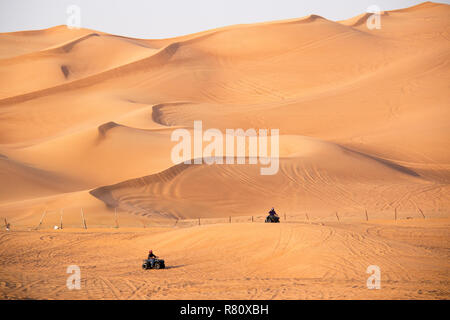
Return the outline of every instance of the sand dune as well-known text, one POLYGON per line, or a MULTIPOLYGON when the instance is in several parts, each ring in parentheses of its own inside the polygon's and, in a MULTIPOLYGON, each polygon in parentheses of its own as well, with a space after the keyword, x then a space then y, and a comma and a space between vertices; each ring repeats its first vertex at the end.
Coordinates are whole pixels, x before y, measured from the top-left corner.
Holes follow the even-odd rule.
MULTIPOLYGON (((132 204, 125 205, 131 212, 143 207, 149 212, 158 211, 162 216, 193 217, 219 216, 226 213, 248 215, 275 204, 290 212, 370 209, 376 212, 396 208, 443 213, 448 206, 449 156, 448 96, 449 54, 448 38, 450 6, 424 2, 419 6, 382 13, 382 29, 369 30, 364 24, 367 13, 338 23, 315 15, 290 20, 226 27, 171 39, 149 40, 120 37, 90 30, 70 30, 60 26, 44 30, 1 34, 5 52, 0 64, 3 82, 0 103, 0 152, 12 163, 26 164, 37 176, 46 171, 42 193, 39 185, 18 179, 2 200, 5 209, 12 202, 69 192, 108 190, 120 198, 136 193, 132 204), (279 128, 281 136, 281 172, 273 177, 255 177, 256 169, 249 166, 204 166, 188 168, 173 179, 184 183, 164 187, 163 191, 153 186, 155 178, 177 170, 170 158, 172 129, 179 127, 192 128, 194 120, 203 120, 203 128, 279 128), (222 197, 227 199, 221 208, 211 210, 212 203, 222 197), (21 185, 36 189, 21 194, 21 185), (251 177, 252 185, 246 184, 242 177, 251 177), (176 196, 170 195, 172 188, 178 191, 176 196), (193 181, 204 177, 200 185, 193 181), (132 181, 145 181, 144 186, 132 181), (272 190, 272 185, 284 191, 272 190)), ((30 176, 24 166, 14 166, 17 176, 30 176)))
POLYGON ((93 31, 86 29, 68 29, 67 26, 57 26, 49 29, 28 31, 23 31, 8 33, 2 33, 0 42, 2 43, 1 48, 1 58, 9 58, 47 49, 47 48, 87 35, 93 31))
POLYGON ((327 216, 334 215, 332 208, 339 211, 344 215, 362 218, 364 210, 368 209, 372 215, 380 218, 385 214, 391 216, 394 208, 410 212, 414 216, 419 214, 418 208, 427 206, 428 201, 438 198, 445 202, 449 200, 447 185, 427 180, 412 170, 391 162, 334 145, 305 138, 303 142, 297 138, 296 144, 301 149, 291 157, 280 159, 280 171, 275 176, 260 176, 259 165, 189 165, 181 164, 158 174, 131 180, 107 187, 103 187, 93 190, 91 194, 102 200, 111 208, 116 207, 138 214, 152 212, 156 216, 160 215, 180 218, 211 217, 222 217, 240 215, 254 215, 265 212, 266 208, 274 206, 284 212, 300 214, 315 211, 315 216, 327 216), (214 187, 208 182, 214 180, 214 187))
POLYGON ((76 189, 76 184, 68 179, 68 177, 60 176, 52 172, 35 168, 24 163, 21 163, 0 155, 0 171, 2 176, 3 182, 0 186, 1 189, 0 202, 8 202, 58 193, 61 193, 75 187, 76 189), (14 183, 6 183, 9 181, 14 181, 14 183))
MULTIPOLYGON (((240 257, 245 267, 238 278, 252 278, 247 292, 237 279, 233 284, 236 294, 221 295, 222 285, 215 286, 216 297, 239 298, 296 298, 300 292, 296 289, 282 290, 283 277, 291 280, 300 274, 309 279, 331 279, 342 266, 354 271, 370 261, 363 255, 377 249, 393 273, 391 281, 405 280, 396 268, 426 269, 421 286, 429 275, 440 289, 427 291, 427 297, 448 297, 448 277, 443 270, 431 271, 433 265, 449 259, 444 251, 423 248, 410 229, 391 224, 394 214, 424 234, 439 232, 433 240, 446 250, 449 237, 438 225, 448 217, 450 206, 449 97, 450 69, 450 6, 428 2, 410 8, 381 12, 381 29, 367 29, 367 13, 342 21, 331 21, 314 14, 296 19, 225 27, 169 39, 133 39, 87 29, 72 30, 60 25, 46 30, 0 33, 0 217, 7 219, 15 230, 35 230, 46 211, 41 230, 60 224, 61 211, 67 228, 81 228, 81 207, 91 229, 116 226, 115 210, 119 210, 121 227, 173 226, 177 219, 210 219, 210 223, 224 222, 230 217, 261 218, 273 206, 294 225, 276 227, 275 233, 266 233, 268 226, 258 225, 205 226, 188 229, 155 230, 162 235, 125 233, 111 234, 104 230, 97 234, 26 234, 3 235, 0 250, 4 262, 0 282, 1 297, 67 297, 57 290, 40 292, 35 285, 40 282, 30 274, 23 288, 9 286, 18 282, 9 271, 20 268, 6 243, 17 243, 16 249, 53 256, 54 239, 86 244, 87 249, 125 250, 133 258, 151 242, 159 242, 175 265, 181 265, 180 242, 198 249, 203 271, 215 272, 205 244, 216 238, 215 247, 249 254, 250 247, 277 240, 281 245, 250 258, 240 257), (259 165, 186 165, 171 162, 172 130, 183 127, 193 134, 193 122, 201 119, 204 129, 280 129, 280 167, 277 175, 261 176, 259 165), (287 267, 280 272, 281 287, 267 290, 264 275, 272 267, 257 268, 273 250, 287 267), (35 238, 49 239, 40 251, 25 248, 35 238), (358 224, 366 219, 366 209, 370 219, 385 221, 372 228, 358 224), (121 243, 136 238, 134 252, 128 252, 121 243), (393 232, 399 232, 409 244, 396 242, 393 232), (311 222, 331 225, 303 225, 307 213, 311 222), (329 261, 334 269, 328 271, 321 259, 329 261), (410 257, 396 262, 392 258, 404 254, 410 257), (345 227, 336 225, 336 211, 345 227), (244 229, 256 237, 248 241, 244 229), (431 255, 429 263, 417 257, 431 255), (340 265, 339 251, 347 262, 340 265), (319 250, 312 249, 319 242, 319 250)), ((182 290, 140 293, 132 288, 128 297, 116 285, 134 287, 148 283, 134 282, 127 276, 143 277, 135 272, 119 271, 131 265, 119 259, 117 272, 124 272, 123 279, 106 280, 96 275, 89 282, 93 289, 82 297, 101 297, 101 286, 112 288, 103 292, 117 298, 188 297, 182 290)), ((323 292, 310 281, 311 290, 307 298, 370 297, 360 292, 336 294, 351 276, 350 271, 336 281, 332 290, 323 292)), ((418 286, 410 277, 410 283, 390 297, 421 297, 407 290, 418 286)), ((170 277, 187 276, 185 268, 167 270, 170 277)), ((216 273, 229 272, 234 266, 223 266, 216 273)), ((196 280, 212 283, 198 272, 196 280)), ((190 298, 206 298, 196 291, 190 298)), ((53 266, 45 265, 42 270, 51 272, 53 266)), ((230 278, 210 277, 216 282, 230 278)))
POLYGON ((123 40, 119 37, 94 33, 90 33, 68 42, 47 49, 7 59, 0 60, 0 78, 4 80, 0 84, 2 89, 0 99, 11 97, 41 90, 79 79, 108 70, 113 69, 126 63, 136 61, 154 53, 155 49, 123 40), (30 79, 38 79, 43 72, 47 75, 39 81, 30 81, 30 79))

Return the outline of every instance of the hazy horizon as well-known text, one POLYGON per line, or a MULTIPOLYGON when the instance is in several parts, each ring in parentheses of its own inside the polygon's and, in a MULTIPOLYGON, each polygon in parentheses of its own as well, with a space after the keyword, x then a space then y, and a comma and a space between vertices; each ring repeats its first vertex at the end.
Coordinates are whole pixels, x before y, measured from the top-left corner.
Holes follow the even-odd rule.
MULTIPOLYGON (((252 0, 241 2, 236 0, 222 1, 194 0, 189 2, 183 1, 144 1, 140 0, 120 1, 100 0, 96 1, 78 0, 47 0, 35 1, 18 0, 0 3, 0 33, 8 32, 43 29, 59 25, 65 25, 69 16, 66 9, 73 4, 81 8, 81 27, 129 37, 142 38, 165 38, 178 36, 230 25, 253 23, 294 18, 315 14, 334 21, 347 19, 367 11, 370 6, 377 6, 382 10, 391 10, 413 6, 425 1, 399 0, 394 1, 380 0, 376 3, 370 0, 348 0, 337 3, 331 0, 317 2, 308 0, 300 2, 293 0, 276 1, 272 0, 252 0)), ((437 2, 450 4, 450 1, 438 1, 437 2)))

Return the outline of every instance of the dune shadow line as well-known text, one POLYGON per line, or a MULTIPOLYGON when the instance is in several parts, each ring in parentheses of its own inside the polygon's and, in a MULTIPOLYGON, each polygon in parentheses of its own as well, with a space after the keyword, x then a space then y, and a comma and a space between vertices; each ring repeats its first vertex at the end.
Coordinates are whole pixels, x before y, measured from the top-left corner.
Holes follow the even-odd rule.
POLYGON ((169 269, 180 268, 185 266, 187 265, 176 265, 174 266, 166 266, 165 269, 169 269))

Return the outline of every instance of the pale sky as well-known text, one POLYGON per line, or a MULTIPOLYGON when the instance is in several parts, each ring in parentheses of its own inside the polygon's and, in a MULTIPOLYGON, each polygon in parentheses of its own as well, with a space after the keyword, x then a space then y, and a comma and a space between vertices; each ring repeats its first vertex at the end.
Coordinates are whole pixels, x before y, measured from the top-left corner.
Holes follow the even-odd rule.
MULTIPOLYGON (((407 7, 423 2, 411 0, 237 0, 85 0, 0 0, 0 32, 41 29, 63 24, 67 24, 68 17, 67 8, 71 5, 77 5, 81 11, 81 27, 92 29, 119 35, 140 38, 165 38, 192 33, 228 25, 269 21, 301 17, 310 14, 316 14, 331 20, 343 20, 367 11, 370 6, 375 5, 382 10, 389 10, 407 7)), ((437 2, 450 4, 450 0, 437 2)))

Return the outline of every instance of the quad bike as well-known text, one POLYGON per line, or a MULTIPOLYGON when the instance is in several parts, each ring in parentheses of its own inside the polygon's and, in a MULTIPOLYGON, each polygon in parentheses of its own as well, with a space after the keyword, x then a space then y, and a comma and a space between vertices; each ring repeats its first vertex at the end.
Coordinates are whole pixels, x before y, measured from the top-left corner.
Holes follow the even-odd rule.
POLYGON ((145 270, 148 269, 163 269, 165 268, 165 264, 164 260, 155 258, 154 260, 153 267, 152 267, 150 259, 143 260, 142 268, 145 270))
POLYGON ((265 220, 265 223, 279 223, 280 221, 280 220, 279 216, 272 215, 268 215, 265 220))

